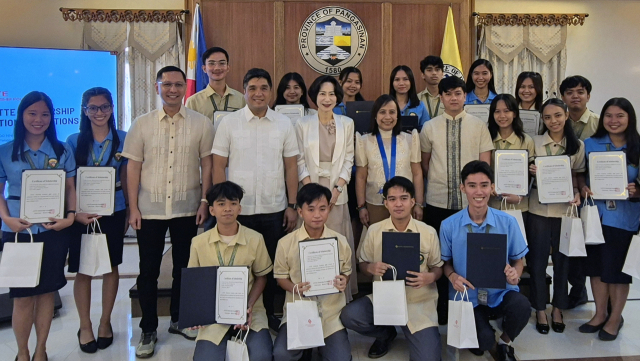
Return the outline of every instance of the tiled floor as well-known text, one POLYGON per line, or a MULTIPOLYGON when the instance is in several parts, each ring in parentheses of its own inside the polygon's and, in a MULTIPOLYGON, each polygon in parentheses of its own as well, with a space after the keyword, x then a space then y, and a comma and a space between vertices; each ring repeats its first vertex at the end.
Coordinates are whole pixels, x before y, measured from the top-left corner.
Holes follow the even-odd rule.
MULTIPOLYGON (((590 318, 594 308, 593 303, 589 303, 574 310, 565 312, 566 331, 562 334, 539 335, 535 330, 535 322, 533 316, 526 328, 514 343, 518 358, 522 360, 581 359, 596 357, 640 355, 640 285, 632 285, 631 297, 624 311, 625 325, 616 341, 610 342, 599 341, 596 335, 588 335, 577 332, 578 326, 590 318)), ((115 334, 114 345, 91 356, 83 353, 79 349, 77 341, 78 320, 72 292, 73 281, 60 291, 63 304, 59 317, 53 320, 48 345, 48 354, 51 361, 66 361, 86 360, 97 361, 118 360, 135 360, 134 349, 140 336, 139 319, 132 319, 130 315, 130 303, 127 292, 136 279, 121 279, 113 315, 112 323, 115 334)), ((159 342, 153 360, 164 361, 191 360, 195 343, 167 332, 169 317, 161 317, 158 333, 159 342)), ((13 361, 16 353, 16 344, 10 323, 0 324, 0 361, 13 361)), ((446 326, 440 328, 443 346, 443 360, 460 360, 479 361, 492 359, 487 353, 482 357, 477 357, 465 350, 459 350, 446 346, 446 326)), ((368 360, 367 353, 372 339, 350 332, 353 360, 368 360)), ((408 351, 406 341, 400 332, 398 337, 393 343, 388 354, 379 360, 383 361, 398 360, 408 360, 408 351)), ((125 246, 125 262, 120 269, 123 274, 132 274, 137 272, 137 248, 134 244, 125 246)), ((95 330, 100 316, 100 292, 101 281, 95 279, 93 283, 92 308, 92 318, 95 330)), ((31 333, 30 348, 35 347, 35 333, 31 333)))

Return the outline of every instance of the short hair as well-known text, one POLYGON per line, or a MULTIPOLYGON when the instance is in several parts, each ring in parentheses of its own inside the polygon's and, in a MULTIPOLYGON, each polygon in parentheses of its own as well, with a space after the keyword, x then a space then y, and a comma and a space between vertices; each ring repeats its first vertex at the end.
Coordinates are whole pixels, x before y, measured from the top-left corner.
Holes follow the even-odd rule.
POLYGON ((309 91, 309 96, 313 103, 317 105, 317 97, 323 84, 326 83, 330 83, 334 86, 334 90, 336 98, 336 104, 340 104, 343 100, 344 94, 342 87, 338 81, 334 77, 327 75, 322 75, 317 78, 314 81, 310 86, 309 91))
POLYGON ((397 136, 402 130, 401 117, 401 112, 398 104, 394 97, 387 94, 383 94, 377 98, 373 105, 371 113, 371 121, 370 130, 373 135, 377 135, 379 133, 379 129, 377 121, 377 114, 381 108, 391 102, 395 104, 397 112, 397 120, 396 124, 392 130, 392 135, 397 136))
POLYGON ((395 176, 386 182, 383 187, 383 196, 386 200, 388 193, 388 189, 395 187, 400 187, 410 194, 411 198, 415 198, 415 188, 412 182, 408 179, 404 177, 400 176, 395 176))
POLYGON ((169 65, 171 66, 166 66, 160 69, 157 73, 156 82, 160 82, 162 80, 162 76, 164 73, 173 72, 177 72, 181 73, 182 76, 184 81, 186 82, 186 75, 184 71, 178 67, 169 65))
POLYGON ((584 77, 579 75, 574 75, 576 76, 571 76, 564 79, 561 83, 559 88, 561 96, 565 94, 564 93, 567 89, 574 88, 580 86, 584 87, 589 95, 590 95, 592 89, 592 85, 588 79, 584 77))
POLYGON ((207 191, 206 195, 206 199, 209 205, 209 206, 213 206, 214 202, 225 199, 232 201, 241 201, 243 197, 244 193, 243 188, 239 185, 233 182, 229 181, 226 181, 216 184, 207 191))
POLYGON ((425 73, 424 72, 428 66, 433 66, 441 70, 445 69, 444 68, 444 64, 442 58, 437 56, 430 55, 426 57, 421 61, 420 62, 420 69, 421 73, 425 73))
POLYGON ((441 95, 453 89, 460 88, 466 93, 466 85, 464 81, 456 76, 449 76, 442 79, 438 85, 439 94, 441 95))
POLYGON ((226 61, 229 62, 229 56, 226 50, 220 47, 212 47, 208 49, 202 54, 201 59, 202 65, 206 65, 207 60, 212 54, 217 53, 223 53, 225 56, 226 61))
POLYGON ((326 198, 326 199, 329 204, 332 196, 331 192, 328 188, 321 185, 317 183, 308 183, 299 189, 297 194, 296 201, 297 207, 301 209, 304 204, 310 204, 317 200, 321 199, 322 197, 326 198))
POLYGON ((266 79, 268 84, 271 89, 272 87, 272 82, 270 74, 265 70, 260 68, 251 68, 245 75, 243 79, 243 89, 247 90, 246 89, 247 85, 248 85, 249 81, 255 78, 262 78, 266 79))
POLYGON ((463 184, 469 176, 473 174, 482 173, 486 175, 490 180, 493 185, 494 181, 494 173, 489 164, 483 161, 478 160, 474 160, 466 164, 461 171, 461 183, 463 184))

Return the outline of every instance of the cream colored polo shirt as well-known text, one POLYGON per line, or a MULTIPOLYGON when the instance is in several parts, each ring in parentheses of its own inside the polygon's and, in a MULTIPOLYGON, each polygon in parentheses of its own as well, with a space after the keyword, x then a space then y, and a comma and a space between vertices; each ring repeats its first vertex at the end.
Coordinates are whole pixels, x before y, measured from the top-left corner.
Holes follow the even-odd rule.
POLYGON ((189 97, 186 102, 186 107, 194 110, 204 115, 213 121, 213 115, 216 110, 214 107, 214 103, 218 111, 235 111, 244 107, 246 104, 243 94, 240 92, 231 88, 227 84, 224 94, 221 96, 213 90, 209 84, 204 89, 189 97))
MULTIPOLYGON (((428 327, 438 327, 437 308, 438 293, 435 282, 426 286, 416 289, 406 286, 407 306, 409 318, 407 325, 412 334, 428 327)), ((405 232, 416 232, 420 234, 420 251, 421 257, 420 272, 426 272, 436 267, 441 267, 445 263, 441 260, 440 241, 434 228, 422 222, 412 218, 409 223, 405 232)), ((382 261, 382 232, 398 232, 390 218, 369 226, 364 240, 359 246, 357 254, 360 262, 374 263, 382 261)), ((373 281, 379 281, 381 277, 376 276, 373 281)), ((367 295, 371 300, 373 295, 367 295)))
POLYGON ((474 116, 463 111, 454 118, 445 113, 425 123, 420 134, 421 152, 426 153, 431 153, 428 176, 426 203, 432 206, 445 209, 460 210, 467 206, 468 202, 459 189, 461 183, 460 172, 465 165, 471 161, 478 160, 481 153, 495 149, 486 123, 474 116))
MULTIPOLYGON (((534 186, 531 192, 529 204, 529 211, 530 213, 545 217, 560 218, 566 214, 567 209, 570 205, 569 202, 565 203, 540 204, 537 187, 534 182, 534 186)), ((564 149, 566 145, 566 138, 563 138, 560 143, 555 143, 546 131, 544 135, 534 136, 535 152, 536 157, 541 156, 560 155, 564 154, 564 149), (546 149, 547 144, 551 154, 548 154, 546 149)), ((580 146, 578 152, 570 157, 570 165, 572 170, 572 174, 581 173, 586 171, 585 151, 583 142, 579 140, 580 146)))
MULTIPOLYGON (((368 169, 366 184, 366 202, 373 205, 383 205, 383 198, 380 192, 386 182, 381 154, 378 146, 377 137, 372 134, 361 135, 356 132, 356 146, 355 163, 357 167, 367 167, 368 169)), ((411 134, 404 132, 400 132, 397 137, 396 142, 396 166, 395 175, 405 177, 413 182, 413 177, 411 169, 411 163, 420 163, 421 159, 419 133, 414 129, 411 134)), ((383 141, 385 152, 389 161, 391 158, 391 143, 392 131, 380 131, 381 137, 383 141)))
MULTIPOLYGON (((212 229, 193 238, 192 242, 188 267, 199 267, 220 266, 216 248, 217 242, 225 266, 246 266, 251 269, 248 280, 248 293, 252 288, 256 277, 265 276, 274 268, 267 251, 263 238, 261 234, 239 224, 238 232, 228 245, 223 242, 216 226, 212 229), (229 264, 234 247, 238 245, 233 264, 229 264)), ((214 324, 198 330, 197 340, 206 340, 218 345, 232 325, 214 324)), ((256 332, 269 328, 265 309, 263 303, 263 297, 261 293, 252 308, 252 320, 250 329, 256 332)))
POLYGON ((587 108, 578 121, 574 121, 570 119, 572 128, 573 128, 574 132, 579 139, 583 141, 588 138, 592 136, 596 131, 598 126, 599 120, 599 115, 592 112, 587 108))
POLYGON ((172 117, 168 116, 161 107, 137 118, 129 129, 124 145, 122 156, 135 161, 142 162, 138 200, 138 206, 143 219, 168 219, 196 215, 202 195, 200 181, 200 159, 210 156, 214 137, 213 123, 197 112, 182 106, 180 111, 172 117))
MULTIPOLYGON (((274 264, 274 278, 279 279, 289 279, 295 284, 302 282, 301 273, 301 268, 299 252, 299 242, 310 238, 305 228, 303 223, 301 227, 282 238, 278 242, 274 264)), ((304 299, 317 301, 319 314, 322 320, 322 324, 324 339, 336 332, 344 329, 339 317, 342 309, 346 306, 346 298, 344 292, 334 293, 335 294, 307 297, 304 299)), ((330 229, 325 226, 321 238, 329 238, 334 237, 338 239, 338 247, 340 267, 340 273, 344 275, 348 275, 352 274, 351 255, 352 251, 345 237, 330 229)), ((293 293, 286 291, 286 303, 293 302, 293 293)), ((282 324, 287 323, 286 304, 283 310, 282 324)))
POLYGON ((417 94, 419 99, 424 103, 427 110, 431 119, 432 119, 444 113, 444 106, 440 98, 439 94, 432 95, 426 88, 417 94))
MULTIPOLYGON (((495 150, 506 150, 510 149, 527 150, 529 155, 529 162, 533 161, 535 153, 535 148, 533 139, 528 134, 524 134, 524 141, 517 136, 515 132, 511 132, 513 133, 504 140, 501 136, 499 132, 493 140, 495 150)), ((512 209, 512 205, 518 210, 525 212, 529 210, 529 196, 524 196, 519 204, 507 204, 507 209, 512 209)), ((501 206, 501 200, 496 197, 491 197, 489 204, 489 206, 500 210, 501 206)), ((492 168, 494 167, 495 161, 495 156, 492 159, 492 168)))

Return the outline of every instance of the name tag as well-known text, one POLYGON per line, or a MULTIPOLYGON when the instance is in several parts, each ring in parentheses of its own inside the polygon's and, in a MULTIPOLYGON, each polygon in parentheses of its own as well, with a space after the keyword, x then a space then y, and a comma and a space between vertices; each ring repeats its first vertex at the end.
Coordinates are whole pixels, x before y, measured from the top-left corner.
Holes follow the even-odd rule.
POLYGON ((478 304, 483 305, 488 305, 488 291, 485 289, 479 289, 478 292, 478 304))

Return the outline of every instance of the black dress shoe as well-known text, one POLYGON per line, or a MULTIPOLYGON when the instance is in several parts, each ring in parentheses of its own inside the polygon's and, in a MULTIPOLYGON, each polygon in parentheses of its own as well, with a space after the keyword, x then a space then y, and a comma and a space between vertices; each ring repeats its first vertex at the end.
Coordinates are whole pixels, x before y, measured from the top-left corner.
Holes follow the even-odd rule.
POLYGON ((86 353, 95 353, 98 349, 98 345, 95 339, 87 343, 83 344, 80 341, 80 335, 81 331, 79 329, 77 335, 79 344, 81 351, 85 352, 86 353))
POLYGON ((623 319, 621 319, 618 329, 618 334, 614 335, 611 334, 606 331, 602 328, 600 330, 598 334, 599 339, 603 341, 612 341, 616 339, 624 323, 623 319))
POLYGON ((579 327, 579 332, 582 333, 593 333, 597 332, 602 329, 606 322, 606 321, 598 325, 591 325, 587 323, 584 324, 579 327))
POLYGON ((112 335, 111 337, 102 337, 98 336, 97 343, 97 347, 102 350, 105 349, 111 345, 113 341, 113 330, 111 324, 110 325, 110 331, 112 335))
POLYGON ((471 353, 477 356, 483 356, 484 352, 484 351, 478 348, 472 348, 468 349, 471 353))
POLYGON ((589 301, 588 300, 586 289, 578 296, 569 295, 569 303, 567 309, 573 309, 578 306, 585 304, 589 301))
POLYGON ((498 344, 496 348, 496 356, 498 361, 517 361, 517 360, 515 356, 513 347, 510 346, 505 344, 498 344))
POLYGON ((566 326, 563 321, 563 316, 561 311, 561 322, 554 322, 552 317, 552 323, 551 327, 555 333, 563 333, 565 329, 566 326))
POLYGON ((548 318, 545 312, 545 317, 547 321, 547 323, 546 324, 542 324, 538 322, 537 315, 536 316, 536 330, 541 334, 545 335, 549 333, 550 327, 549 329, 548 318))
POLYGON ((368 354, 368 358, 379 358, 387 354, 389 345, 395 338, 397 336, 397 332, 394 327, 390 326, 391 335, 383 340, 376 340, 370 348, 368 354))

